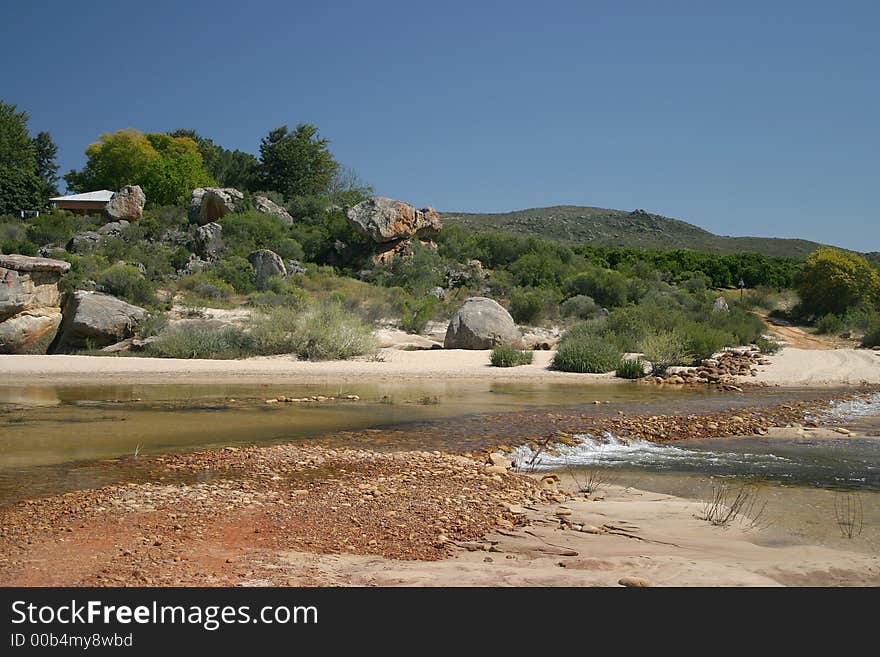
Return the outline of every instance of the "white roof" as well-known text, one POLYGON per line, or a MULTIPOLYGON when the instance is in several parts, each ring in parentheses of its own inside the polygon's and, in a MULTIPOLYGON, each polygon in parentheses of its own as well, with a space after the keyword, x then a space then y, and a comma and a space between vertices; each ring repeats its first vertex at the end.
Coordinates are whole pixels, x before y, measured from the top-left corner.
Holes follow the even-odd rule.
POLYGON ((62 201, 101 202, 109 202, 114 193, 113 191, 107 190, 100 190, 83 193, 56 197, 48 199, 53 202, 62 201))

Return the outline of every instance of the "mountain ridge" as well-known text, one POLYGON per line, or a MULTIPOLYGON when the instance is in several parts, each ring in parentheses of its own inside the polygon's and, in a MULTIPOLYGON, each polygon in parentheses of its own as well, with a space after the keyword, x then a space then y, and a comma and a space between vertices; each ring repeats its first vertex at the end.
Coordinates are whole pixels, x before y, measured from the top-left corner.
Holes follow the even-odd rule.
POLYGON ((457 225, 473 230, 497 230, 538 236, 558 241, 590 244, 601 246, 659 250, 682 249, 709 253, 728 254, 742 252, 753 252, 765 255, 803 258, 824 244, 804 239, 743 236, 721 236, 685 221, 641 210, 627 211, 587 206, 559 205, 540 208, 532 208, 503 213, 481 213, 441 212, 442 220, 449 225, 457 225))

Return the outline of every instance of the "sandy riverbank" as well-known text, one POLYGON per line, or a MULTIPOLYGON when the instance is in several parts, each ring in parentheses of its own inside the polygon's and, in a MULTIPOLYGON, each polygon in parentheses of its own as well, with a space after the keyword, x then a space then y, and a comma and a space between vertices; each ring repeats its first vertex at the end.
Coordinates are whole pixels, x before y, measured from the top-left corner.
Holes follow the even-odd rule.
MULTIPOLYGON (((287 356, 265 357, 237 360, 185 360, 132 357, 60 355, 0 356, 0 384, 75 383, 295 383, 310 384, 344 382, 419 380, 477 380, 570 383, 578 384, 618 382, 627 383, 610 375, 564 373, 548 369, 553 356, 552 351, 535 351, 533 364, 512 368, 496 368, 489 365, 489 351, 447 350, 408 351, 388 348, 380 350, 378 359, 322 362, 304 362, 287 356)), ((824 351, 788 348, 770 358, 770 365, 760 367, 756 377, 743 377, 742 382, 796 387, 880 384, 880 351, 841 349, 824 351)))
POLYGON ((184 476, 190 483, 163 482, 112 486, 17 504, 0 512, 0 584, 40 586, 80 585, 347 586, 617 586, 622 583, 662 586, 880 585, 880 556, 808 543, 773 529, 750 527, 747 521, 720 528, 703 519, 704 503, 613 485, 586 497, 567 476, 555 481, 483 464, 482 460, 436 452, 376 452, 284 445, 161 457, 157 464, 167 477, 184 476))

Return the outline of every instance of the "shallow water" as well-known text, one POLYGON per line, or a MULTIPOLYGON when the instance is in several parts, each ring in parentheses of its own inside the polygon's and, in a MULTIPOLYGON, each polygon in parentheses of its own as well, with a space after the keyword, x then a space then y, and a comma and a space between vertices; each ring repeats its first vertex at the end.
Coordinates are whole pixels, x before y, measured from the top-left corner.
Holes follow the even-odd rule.
POLYGON ((762 389, 734 395, 705 389, 660 389, 649 385, 627 384, 594 385, 469 383, 437 381, 417 383, 307 386, 285 385, 52 385, 26 386, 0 385, 0 505, 24 498, 98 486, 117 481, 141 481, 154 476, 138 456, 242 444, 264 444, 321 438, 324 442, 375 449, 406 448, 465 450, 553 431, 553 409, 576 409, 589 416, 614 414, 622 410, 628 414, 705 412, 818 397, 815 390, 762 389), (275 397, 338 396, 359 394, 360 401, 267 404, 264 400, 275 397), (533 410, 528 419, 513 413, 533 410))

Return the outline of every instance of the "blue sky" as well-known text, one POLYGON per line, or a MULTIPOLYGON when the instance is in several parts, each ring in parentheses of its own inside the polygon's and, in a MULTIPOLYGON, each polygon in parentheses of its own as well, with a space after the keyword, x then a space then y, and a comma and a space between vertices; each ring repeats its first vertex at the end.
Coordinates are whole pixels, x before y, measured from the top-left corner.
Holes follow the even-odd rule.
POLYGON ((379 193, 447 211, 502 211, 561 204, 648 210, 686 220, 719 234, 801 237, 861 250, 880 250, 878 189, 880 185, 880 2, 671 1, 637 2, 260 2, 29 2, 4 0, 0 25, 0 98, 29 112, 31 131, 49 130, 59 145, 62 172, 84 164, 84 148, 101 133, 131 126, 149 132, 191 127, 222 145, 256 153, 260 138, 277 125, 315 122, 339 160, 355 169, 379 193))

